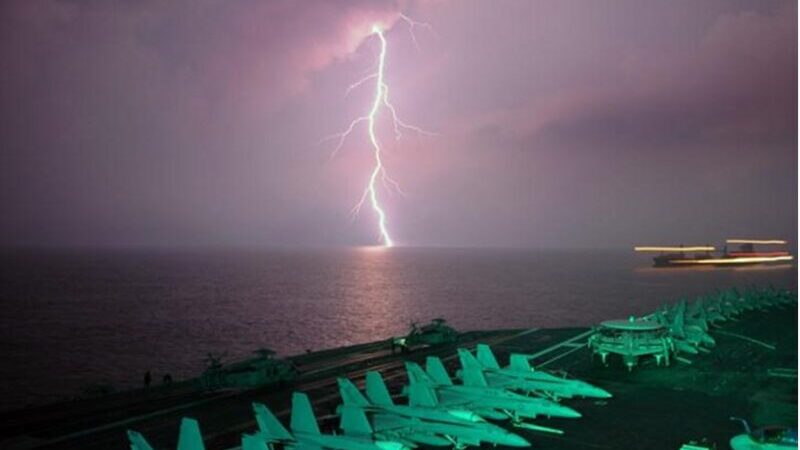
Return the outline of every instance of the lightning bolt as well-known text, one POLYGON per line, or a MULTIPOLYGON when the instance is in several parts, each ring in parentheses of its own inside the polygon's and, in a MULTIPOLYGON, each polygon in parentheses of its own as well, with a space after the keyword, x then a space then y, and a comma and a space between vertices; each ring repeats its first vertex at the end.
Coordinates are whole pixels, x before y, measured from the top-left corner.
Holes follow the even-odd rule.
MULTIPOLYGON (((388 88, 384 82, 384 77, 385 61, 387 42, 381 30, 378 26, 373 26, 372 31, 377 35, 380 40, 380 49, 376 82, 375 94, 372 107, 368 116, 368 131, 370 140, 374 150, 375 165, 369 179, 368 187, 365 192, 369 194, 371 204, 372 208, 378 217, 378 224, 383 243, 387 247, 392 247, 394 244, 386 225, 386 214, 379 202, 375 184, 379 174, 386 176, 381 157, 381 149, 375 131, 375 120, 382 101, 388 106, 388 88)), ((363 202, 364 196, 362 196, 361 204, 363 202)))
MULTIPOLYGON (((388 175, 382 159, 382 149, 376 131, 376 121, 382 107, 387 110, 392 121, 393 128, 396 140, 402 137, 402 130, 411 130, 419 134, 430 135, 436 134, 406 123, 399 118, 396 110, 389 100, 389 88, 385 81, 385 65, 387 50, 387 41, 380 25, 373 25, 371 32, 378 38, 380 46, 379 50, 377 71, 350 85, 346 91, 345 96, 353 90, 371 81, 374 82, 374 94, 368 114, 358 117, 350 122, 349 126, 343 131, 327 137, 323 141, 334 139, 338 142, 330 157, 335 156, 341 148, 348 137, 359 124, 366 123, 374 160, 374 165, 370 174, 367 185, 356 205, 352 208, 351 213, 354 217, 358 215, 364 203, 368 200, 373 211, 377 217, 381 243, 386 247, 394 247, 394 242, 387 226, 387 215, 380 202, 377 184, 379 180, 388 188, 392 188, 400 194, 404 194, 398 183, 388 175)), ((402 19, 412 26, 421 23, 411 21, 403 15, 402 19)))

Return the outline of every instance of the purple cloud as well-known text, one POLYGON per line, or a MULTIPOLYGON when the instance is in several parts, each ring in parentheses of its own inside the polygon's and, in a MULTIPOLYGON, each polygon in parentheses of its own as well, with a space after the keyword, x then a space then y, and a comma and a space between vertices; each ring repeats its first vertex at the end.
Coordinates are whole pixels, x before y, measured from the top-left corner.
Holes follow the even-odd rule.
POLYGON ((363 112, 371 94, 365 87, 345 96, 346 87, 374 69, 376 44, 369 34, 372 23, 383 23, 390 43, 386 74, 394 104, 406 120, 442 133, 439 137, 408 135, 395 142, 385 121, 380 124, 388 168, 408 193, 407 197, 381 192, 399 242, 406 244, 544 246, 626 245, 643 240, 709 241, 730 234, 774 234, 793 239, 796 232, 797 34, 796 3, 747 1, 675 2, 452 2, 298 2, 280 1, 76 2, 54 1, 10 1, 0 6, 0 196, 3 243, 88 244, 366 244, 375 242, 374 218, 365 212, 353 223, 347 213, 360 194, 371 163, 362 128, 355 133, 335 159, 329 160, 330 147, 316 143, 363 112), (430 23, 435 31, 416 27, 418 49, 400 12, 430 23))

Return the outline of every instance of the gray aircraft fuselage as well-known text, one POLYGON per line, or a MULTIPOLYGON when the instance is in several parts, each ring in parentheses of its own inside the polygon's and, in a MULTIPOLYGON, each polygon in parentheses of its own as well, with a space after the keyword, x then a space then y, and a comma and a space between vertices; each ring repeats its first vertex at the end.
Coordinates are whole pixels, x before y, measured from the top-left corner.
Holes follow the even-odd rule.
MULTIPOLYGON (((484 422, 442 421, 421 418, 421 416, 431 417, 427 414, 416 415, 409 409, 399 413, 398 410, 384 409, 375 412, 373 418, 373 427, 377 435, 387 439, 396 438, 405 439, 427 445, 471 445, 476 446, 484 442, 491 444, 519 447, 526 447, 531 445, 527 440, 500 427, 484 422), (405 414, 411 412, 411 415, 405 414)), ((424 410, 428 408, 412 408, 424 410)))
POLYGON ((582 415, 573 409, 545 399, 529 397, 512 392, 502 388, 456 385, 436 385, 434 388, 443 405, 463 406, 476 411, 479 415, 498 420, 511 417, 532 418, 539 416, 570 418, 578 418, 582 415))
POLYGON ((397 442, 385 441, 371 441, 367 439, 360 438, 343 435, 319 434, 309 433, 301 433, 295 432, 294 437, 297 443, 303 445, 309 444, 327 449, 340 450, 401 450, 409 448, 397 442))
POLYGON ((489 386, 509 388, 530 392, 545 392, 560 398, 584 397, 601 398, 608 398, 612 396, 606 391, 579 380, 560 378, 550 374, 536 371, 524 372, 507 368, 499 369, 482 368, 489 386))

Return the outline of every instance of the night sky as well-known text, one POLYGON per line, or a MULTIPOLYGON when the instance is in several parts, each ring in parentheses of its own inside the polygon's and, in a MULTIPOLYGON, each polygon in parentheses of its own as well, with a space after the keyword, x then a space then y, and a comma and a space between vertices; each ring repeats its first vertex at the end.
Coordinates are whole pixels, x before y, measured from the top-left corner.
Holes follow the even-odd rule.
POLYGON ((330 157, 335 143, 319 140, 343 129, 370 106, 372 88, 363 86, 345 95, 348 86, 374 70, 379 42, 369 33, 373 22, 383 25, 388 43, 386 76, 394 105, 404 120, 437 133, 436 137, 407 133, 397 142, 384 114, 378 125, 387 168, 406 193, 405 197, 382 187, 380 193, 395 240, 401 245, 542 247, 628 247, 635 244, 719 243, 726 237, 786 238, 797 242, 797 4, 793 1, 639 1, 259 1, 188 0, 166 1, 5 1, 0 11, 0 245, 365 245, 378 243, 375 215, 366 207, 354 221, 348 213, 360 197, 373 162, 365 128, 358 128, 335 157, 330 157), (418 48, 400 12, 433 27, 414 27, 418 48))

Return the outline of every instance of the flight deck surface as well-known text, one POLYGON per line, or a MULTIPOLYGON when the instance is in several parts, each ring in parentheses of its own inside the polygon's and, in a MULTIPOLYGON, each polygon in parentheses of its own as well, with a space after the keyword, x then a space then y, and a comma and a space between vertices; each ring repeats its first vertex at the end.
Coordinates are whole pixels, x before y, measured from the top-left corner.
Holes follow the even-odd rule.
POLYGON ((613 393, 613 399, 564 399, 563 403, 583 413, 580 419, 537 419, 536 423, 564 430, 564 435, 512 429, 540 449, 676 449, 691 440, 706 439, 725 450, 731 437, 742 432, 741 424, 729 420, 730 415, 742 417, 757 425, 797 424, 797 381, 780 370, 797 368, 797 306, 786 307, 745 313, 736 321, 725 322, 710 332, 718 344, 710 352, 694 355, 685 362, 675 361, 670 368, 656 367, 654 360, 644 359, 630 373, 618 359, 610 358, 605 368, 586 346, 588 328, 508 330, 465 333, 458 344, 419 349, 407 355, 391 354, 385 341, 297 356, 292 360, 305 375, 292 385, 243 391, 227 390, 206 393, 180 382, 168 390, 135 391, 102 398, 81 400, 0 414, 0 444, 3 448, 128 449, 125 429, 135 429, 143 433, 156 449, 174 449, 181 417, 198 419, 209 450, 237 447, 241 433, 256 430, 251 405, 253 401, 265 403, 286 422, 292 390, 308 392, 323 427, 330 431, 336 424, 335 411, 339 401, 336 376, 347 376, 361 386, 366 370, 380 370, 394 395, 406 381, 403 360, 423 362, 428 355, 441 356, 452 374, 458 366, 455 349, 483 342, 490 344, 503 365, 511 352, 533 355, 532 363, 543 370, 562 371, 613 393))

